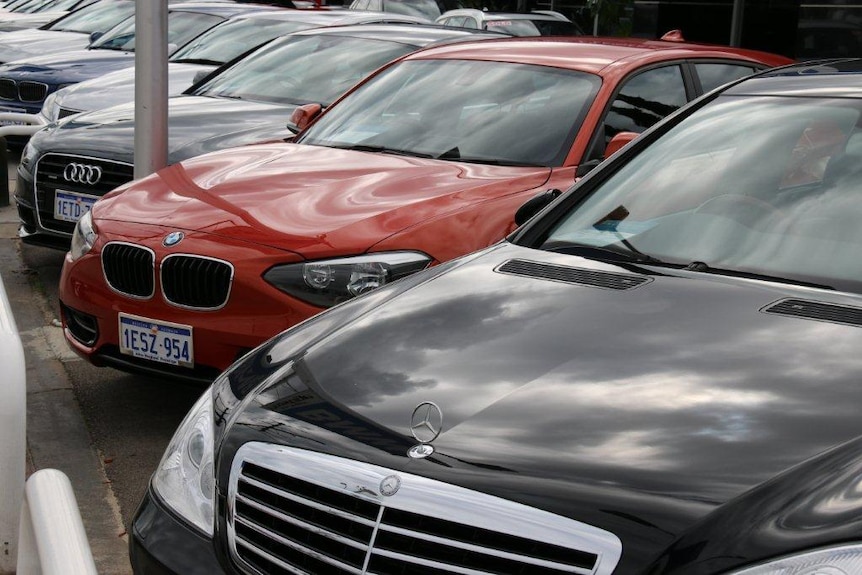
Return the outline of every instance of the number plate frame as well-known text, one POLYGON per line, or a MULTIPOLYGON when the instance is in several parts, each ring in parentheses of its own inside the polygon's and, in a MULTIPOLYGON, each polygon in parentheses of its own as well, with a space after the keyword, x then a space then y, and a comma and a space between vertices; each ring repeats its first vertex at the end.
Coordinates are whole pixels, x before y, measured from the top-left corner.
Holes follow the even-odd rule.
POLYGON ((189 368, 194 366, 193 326, 157 320, 125 313, 118 313, 118 330, 120 353, 146 360, 189 368))
POLYGON ((59 189, 55 190, 54 211, 54 218, 57 220, 71 222, 77 222, 85 213, 91 209, 93 204, 101 197, 64 190, 59 189), (68 215, 60 208, 64 203, 87 206, 86 208, 72 215, 68 215))

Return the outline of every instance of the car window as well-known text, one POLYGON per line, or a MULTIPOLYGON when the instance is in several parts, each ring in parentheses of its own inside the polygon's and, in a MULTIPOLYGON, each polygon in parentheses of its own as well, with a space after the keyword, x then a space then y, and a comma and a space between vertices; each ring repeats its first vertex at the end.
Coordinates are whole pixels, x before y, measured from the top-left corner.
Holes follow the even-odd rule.
POLYGON ((481 163, 523 165, 561 165, 586 110, 592 102, 600 82, 599 78, 590 74, 542 66, 484 61, 431 60, 402 62, 363 86, 309 129, 300 142, 338 147, 354 147, 389 150, 418 156, 481 163))
POLYGON ((134 15, 134 2, 112 3, 114 2, 92 4, 79 10, 72 12, 64 17, 53 22, 47 29, 58 31, 68 31, 84 33, 104 32, 134 15))
POLYGON ((604 122, 604 133, 606 142, 619 132, 626 131, 640 133, 686 103, 687 99, 681 68, 677 65, 670 65, 642 72, 625 81, 611 105, 604 122))
POLYGON ((383 0, 382 8, 384 11, 434 20, 442 14, 436 0, 383 0))
POLYGON ((751 65, 744 65, 725 63, 703 63, 697 62, 694 66, 699 78, 703 92, 707 92, 712 90, 729 82, 745 77, 754 73, 756 69, 751 65))
POLYGON ((567 251, 583 245, 685 265, 699 261, 711 268, 783 278, 857 292, 862 290, 862 225, 862 207, 857 196, 862 183, 862 107, 857 100, 828 99, 812 102, 810 98, 724 96, 686 119, 625 164, 555 226, 541 244, 546 250, 567 251))
MULTIPOLYGON (((174 11, 168 13, 168 43, 177 46, 181 46, 204 31, 216 25, 224 19, 219 16, 192 12, 174 11)), ((91 44, 91 48, 107 49, 129 51, 135 51, 135 18, 130 18, 91 44)))

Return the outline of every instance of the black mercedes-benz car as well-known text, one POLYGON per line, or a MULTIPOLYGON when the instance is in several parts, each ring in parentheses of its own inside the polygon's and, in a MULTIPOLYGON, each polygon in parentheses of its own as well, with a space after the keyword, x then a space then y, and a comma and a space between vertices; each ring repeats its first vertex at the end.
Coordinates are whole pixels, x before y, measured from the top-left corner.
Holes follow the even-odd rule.
POLYGON ((835 61, 768 71, 712 92, 643 134, 561 196, 551 191, 525 207, 521 219, 541 210, 498 245, 392 283, 325 312, 277 336, 235 363, 202 395, 170 443, 132 526, 130 552, 135 573, 356 574, 826 575, 862 573, 862 357, 862 197, 862 61, 835 61))

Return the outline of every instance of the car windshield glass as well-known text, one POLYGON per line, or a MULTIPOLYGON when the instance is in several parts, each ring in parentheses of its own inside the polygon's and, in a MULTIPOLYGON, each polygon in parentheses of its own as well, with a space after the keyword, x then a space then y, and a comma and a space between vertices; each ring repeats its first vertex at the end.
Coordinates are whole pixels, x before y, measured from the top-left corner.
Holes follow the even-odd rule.
POLYGON ((705 270, 774 277, 853 291, 862 291, 862 205, 857 194, 862 185, 862 104, 857 100, 817 100, 809 98, 726 97, 694 113, 626 164, 558 222, 535 247, 577 253, 580 248, 589 247, 639 254, 640 261, 647 257, 705 270))
POLYGON ((515 36, 567 36, 580 35, 580 29, 574 24, 570 22, 546 20, 508 19, 503 20, 489 20, 485 22, 485 28, 492 31, 509 34, 515 36))
POLYGON ((276 44, 269 44, 231 67, 199 88, 194 94, 200 95, 292 104, 317 103, 326 106, 350 87, 383 64, 399 56, 414 50, 415 46, 395 42, 321 34, 292 37, 276 44))
POLYGON ((516 165, 560 165, 600 84, 599 78, 589 74, 542 66, 482 61, 440 60, 404 61, 391 68, 348 97, 312 127, 300 140, 304 143, 402 152, 420 156, 480 163, 516 165))
POLYGON ((309 28, 312 24, 297 21, 271 20, 255 18, 243 18, 221 24, 197 37, 174 53, 170 60, 176 62, 188 61, 217 64, 227 62, 247 51, 272 39, 294 31, 309 28))
MULTIPOLYGON (((191 12, 179 11, 171 11, 168 15, 168 43, 175 46, 181 46, 223 20, 220 16, 191 12)), ((135 51, 135 19, 131 18, 112 29, 90 45, 90 48, 129 51, 135 51)))
POLYGON ((439 7, 435 0, 384 0, 383 9, 387 12, 418 17, 433 20, 440 16, 441 12, 439 7))
POLYGON ((85 33, 104 32, 128 18, 134 14, 134 2, 99 2, 73 12, 51 24, 47 29, 57 31, 67 31, 85 33))
POLYGON ((61 0, 49 3, 40 7, 37 11, 53 11, 70 10, 74 8, 76 4, 78 4, 80 0, 61 0))

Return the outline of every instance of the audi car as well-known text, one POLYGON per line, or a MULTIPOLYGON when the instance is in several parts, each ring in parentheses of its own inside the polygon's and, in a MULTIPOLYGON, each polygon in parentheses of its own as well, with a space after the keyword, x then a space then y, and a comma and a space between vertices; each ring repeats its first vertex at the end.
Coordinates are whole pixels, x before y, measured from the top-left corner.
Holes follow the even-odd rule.
POLYGON ((862 330, 862 226, 862 62, 828 62, 766 72, 711 93, 640 136, 498 244, 370 292, 279 334, 235 363, 203 394, 171 440, 130 529, 131 564, 137 574, 228 573, 232 574, 575 573, 588 575, 700 575, 859 574, 862 563, 862 429, 859 424, 862 330))
MULTIPOLYGON (((106 194, 72 225, 91 170, 103 169, 98 186, 107 187, 118 172, 89 154, 26 153, 18 179, 27 187, 35 164, 37 203, 25 195, 18 205, 37 206, 42 226, 71 230, 72 238, 59 285, 65 337, 74 350, 95 364, 177 378, 210 381, 237 358, 276 333, 327 308, 409 274, 497 242, 514 227, 515 210, 530 198, 566 188, 605 154, 608 139, 625 128, 642 129, 714 82, 745 75, 783 58, 728 49, 663 42, 569 38, 518 39, 508 38, 450 43, 421 50, 383 67, 315 119, 321 107, 312 93, 296 87, 306 102, 293 113, 297 129, 311 122, 292 144, 278 141, 229 149, 193 157, 106 194)), ((31 139, 31 153, 52 135, 48 127, 31 139)), ((98 129, 88 130, 83 119, 77 131, 94 141, 98 129)), ((330 28, 313 32, 319 39, 337 32, 330 28)))

